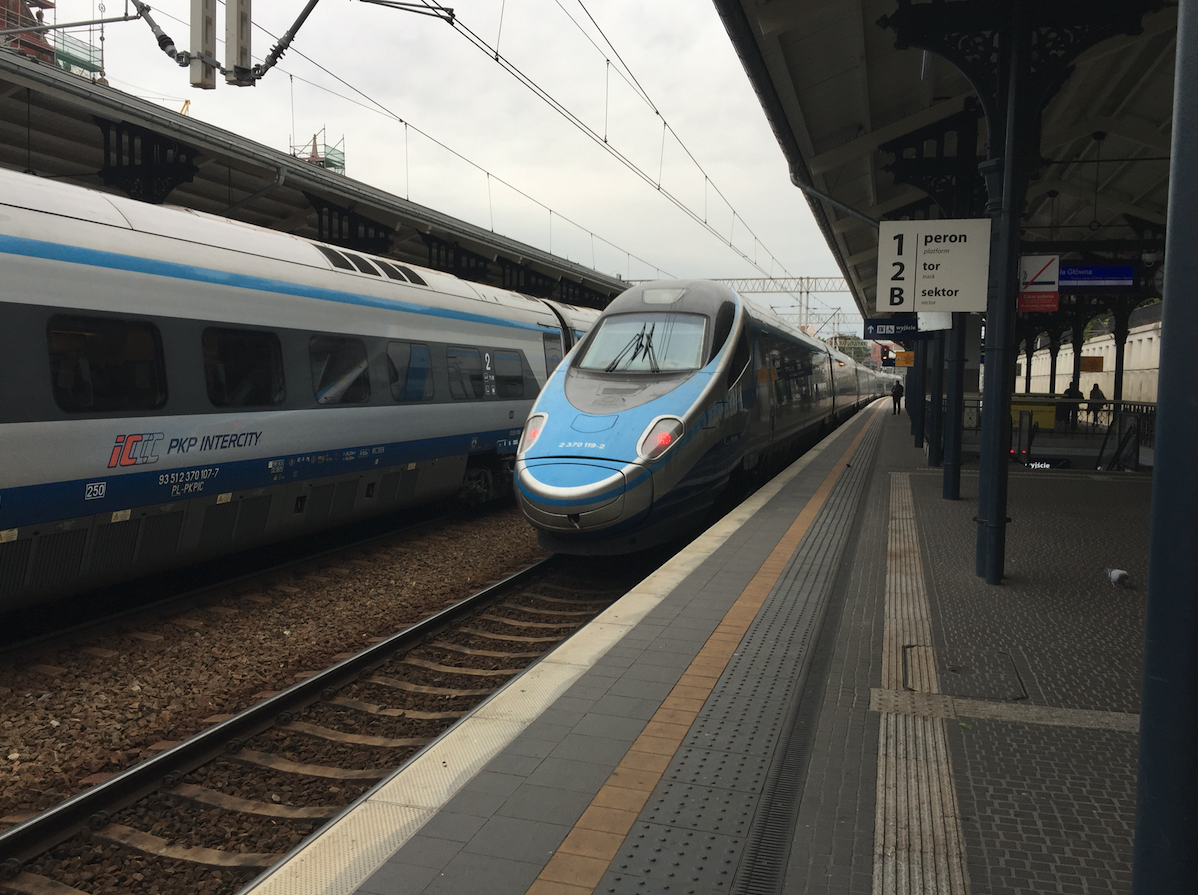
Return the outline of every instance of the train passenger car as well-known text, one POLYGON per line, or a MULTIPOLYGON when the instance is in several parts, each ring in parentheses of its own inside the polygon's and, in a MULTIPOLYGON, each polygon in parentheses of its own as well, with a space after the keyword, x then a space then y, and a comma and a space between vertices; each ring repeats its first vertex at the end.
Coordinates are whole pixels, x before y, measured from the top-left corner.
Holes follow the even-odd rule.
POLYGON ((459 280, 454 277, 195 212, 155 206, 12 172, 0 171, 0 385, 0 444, 0 612, 74 590, 465 492, 474 501, 507 492, 514 451, 531 403, 554 366, 596 313, 459 280))
POLYGON ((519 504, 546 548, 565 553, 592 554, 634 552, 674 539, 704 521, 714 502, 731 489, 739 492, 777 472, 807 438, 836 424, 890 387, 887 380, 720 285, 703 281, 665 281, 634 287, 612 301, 589 334, 549 379, 527 421, 515 465, 519 504))

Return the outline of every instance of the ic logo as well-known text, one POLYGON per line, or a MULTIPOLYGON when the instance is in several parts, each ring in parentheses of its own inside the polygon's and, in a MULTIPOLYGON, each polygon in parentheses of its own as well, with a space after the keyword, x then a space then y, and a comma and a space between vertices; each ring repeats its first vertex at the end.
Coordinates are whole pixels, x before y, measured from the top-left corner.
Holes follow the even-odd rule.
POLYGON ((117 436, 108 463, 108 468, 123 467, 156 463, 159 459, 156 452, 157 443, 165 440, 165 435, 161 433, 142 433, 117 436))

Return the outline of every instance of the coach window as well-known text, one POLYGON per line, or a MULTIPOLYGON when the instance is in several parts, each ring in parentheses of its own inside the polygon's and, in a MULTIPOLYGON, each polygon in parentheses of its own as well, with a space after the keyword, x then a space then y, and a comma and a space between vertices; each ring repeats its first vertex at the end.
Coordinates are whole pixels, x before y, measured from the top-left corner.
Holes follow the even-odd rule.
POLYGON ((324 405, 358 403, 368 401, 370 394, 367 353, 363 342, 358 339, 332 336, 315 336, 310 339, 309 349, 313 388, 317 402, 324 405))
POLYGON ((481 354, 477 349, 458 347, 447 347, 446 354, 451 397, 457 400, 469 400, 485 397, 485 388, 481 354))
POLYGON ((524 396, 524 383, 522 358, 518 352, 498 350, 493 353, 496 382, 496 393, 499 398, 520 398, 524 396))
POLYGON ((113 412, 150 410, 162 407, 166 403, 167 391, 161 337, 153 323, 121 319, 55 316, 50 319, 47 329, 49 356, 54 394, 58 407, 67 412, 113 412))
POLYGON ((254 330, 207 328, 202 333, 202 343, 206 388, 210 400, 215 407, 261 407, 281 404, 286 399, 286 391, 280 342, 273 332, 254 330))
POLYGON ((427 345, 402 342, 390 342, 387 347, 388 367, 392 397, 397 402, 426 401, 433 399, 433 381, 431 367, 431 352, 427 345))

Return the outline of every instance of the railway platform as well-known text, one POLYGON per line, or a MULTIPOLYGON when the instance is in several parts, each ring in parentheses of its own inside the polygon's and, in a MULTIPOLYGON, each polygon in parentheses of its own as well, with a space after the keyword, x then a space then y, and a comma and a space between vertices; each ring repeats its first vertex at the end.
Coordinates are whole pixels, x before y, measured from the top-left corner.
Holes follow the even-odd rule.
POLYGON ((1012 470, 1006 582, 991 588, 973 574, 977 472, 963 473, 961 502, 942 501, 940 477, 913 445, 906 416, 891 416, 887 400, 861 412, 554 652, 526 671, 248 889, 254 893, 581 895, 585 893, 908 893, 1123 892, 1130 880, 1150 482, 1147 474, 1012 470), (1105 567, 1127 569, 1132 587, 1111 586, 1105 567))

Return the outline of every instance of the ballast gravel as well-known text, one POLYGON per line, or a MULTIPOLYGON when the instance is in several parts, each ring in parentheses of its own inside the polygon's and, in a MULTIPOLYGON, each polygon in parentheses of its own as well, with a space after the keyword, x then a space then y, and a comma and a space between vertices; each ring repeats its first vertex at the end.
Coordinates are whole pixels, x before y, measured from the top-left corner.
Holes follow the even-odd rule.
POLYGON ((38 810, 44 809, 206 727, 211 716, 233 713, 333 662, 336 654, 356 651, 545 556, 531 529, 511 505, 465 520, 450 520, 322 562, 314 569, 241 586, 208 606, 122 632, 82 636, 68 648, 21 663, 0 663, 0 829, 38 810))

